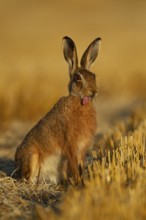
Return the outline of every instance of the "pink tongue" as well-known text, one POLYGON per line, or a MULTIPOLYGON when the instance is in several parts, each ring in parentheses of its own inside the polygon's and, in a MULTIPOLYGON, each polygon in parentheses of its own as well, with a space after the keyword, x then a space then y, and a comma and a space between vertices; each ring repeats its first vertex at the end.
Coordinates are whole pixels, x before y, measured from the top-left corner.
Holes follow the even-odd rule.
POLYGON ((89 104, 87 103, 92 99, 90 97, 87 96, 83 97, 82 102, 83 105, 89 104))

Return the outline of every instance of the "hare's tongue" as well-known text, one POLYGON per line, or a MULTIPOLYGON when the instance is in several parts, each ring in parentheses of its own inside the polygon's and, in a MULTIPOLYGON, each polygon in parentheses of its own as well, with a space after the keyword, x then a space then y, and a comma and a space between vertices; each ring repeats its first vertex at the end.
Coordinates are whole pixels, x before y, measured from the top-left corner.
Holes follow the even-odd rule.
POLYGON ((91 99, 91 97, 87 96, 85 96, 84 98, 83 96, 82 103, 84 105, 88 104, 88 103, 91 99))

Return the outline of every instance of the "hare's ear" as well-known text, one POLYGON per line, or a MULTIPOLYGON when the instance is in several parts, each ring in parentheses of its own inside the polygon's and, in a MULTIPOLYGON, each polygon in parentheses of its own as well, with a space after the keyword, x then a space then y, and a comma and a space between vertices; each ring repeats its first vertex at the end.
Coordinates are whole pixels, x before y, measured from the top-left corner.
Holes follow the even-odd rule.
POLYGON ((66 36, 63 39, 63 49, 64 57, 67 62, 69 65, 69 71, 70 75, 72 75, 77 67, 78 67, 78 61, 76 48, 75 44, 72 39, 66 36))
POLYGON ((85 51, 81 59, 81 62, 80 63, 82 68, 84 68, 88 70, 90 69, 90 67, 94 62, 98 54, 100 47, 101 38, 96 38, 88 47, 85 51))

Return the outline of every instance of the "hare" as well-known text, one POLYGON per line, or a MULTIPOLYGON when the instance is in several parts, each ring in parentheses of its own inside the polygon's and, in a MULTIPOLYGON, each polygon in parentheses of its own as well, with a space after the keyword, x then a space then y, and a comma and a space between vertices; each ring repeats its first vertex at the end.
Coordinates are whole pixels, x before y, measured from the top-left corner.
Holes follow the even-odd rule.
POLYGON ((78 67, 78 58, 75 44, 72 39, 67 36, 63 38, 63 49, 64 57, 69 66, 69 71, 70 79, 68 87, 69 95, 65 97, 60 98, 51 110, 31 129, 17 149, 15 156, 15 162, 17 175, 21 180, 25 179, 34 182, 34 183, 49 182, 56 184, 60 182, 64 178, 65 174, 70 175, 74 178, 75 182, 78 182, 80 175, 80 171, 79 167, 83 164, 86 152, 93 142, 97 127, 96 112, 94 102, 94 98, 97 93, 96 79, 95 74, 88 70, 95 60, 99 51, 101 38, 95 39, 88 47, 85 51, 81 59, 80 66, 82 67, 78 67))

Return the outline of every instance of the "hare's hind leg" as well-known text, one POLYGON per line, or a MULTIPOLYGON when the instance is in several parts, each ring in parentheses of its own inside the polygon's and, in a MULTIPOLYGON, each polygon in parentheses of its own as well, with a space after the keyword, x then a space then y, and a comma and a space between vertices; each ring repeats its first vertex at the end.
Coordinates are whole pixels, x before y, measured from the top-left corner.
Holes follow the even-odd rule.
POLYGON ((27 155, 27 158, 23 158, 23 160, 21 168, 21 178, 24 179, 25 179, 34 183, 37 183, 38 182, 39 174, 39 166, 40 168, 39 161, 39 155, 40 154, 37 153, 33 154, 30 156, 27 155))

